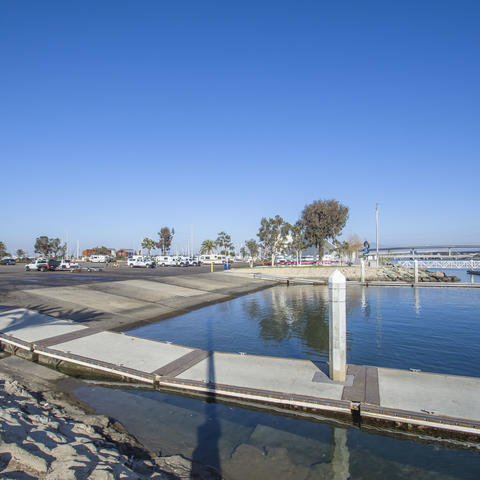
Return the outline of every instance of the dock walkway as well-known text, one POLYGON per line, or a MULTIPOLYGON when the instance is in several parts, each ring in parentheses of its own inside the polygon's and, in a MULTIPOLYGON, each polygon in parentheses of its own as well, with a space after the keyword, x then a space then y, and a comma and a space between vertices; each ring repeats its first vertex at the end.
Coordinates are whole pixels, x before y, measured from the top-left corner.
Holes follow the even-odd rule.
POLYGON ((331 382, 326 371, 326 365, 311 361, 234 353, 206 351, 89 327, 67 320, 52 317, 27 309, 19 308, 0 312, 0 343, 5 350, 14 353, 24 352, 22 356, 44 363, 51 361, 62 362, 86 369, 85 373, 96 371, 147 384, 153 387, 191 394, 212 395, 220 399, 259 405, 263 407, 294 409, 316 414, 341 414, 363 419, 414 425, 433 430, 480 437, 480 378, 476 378, 365 366, 348 365, 346 383, 331 382))

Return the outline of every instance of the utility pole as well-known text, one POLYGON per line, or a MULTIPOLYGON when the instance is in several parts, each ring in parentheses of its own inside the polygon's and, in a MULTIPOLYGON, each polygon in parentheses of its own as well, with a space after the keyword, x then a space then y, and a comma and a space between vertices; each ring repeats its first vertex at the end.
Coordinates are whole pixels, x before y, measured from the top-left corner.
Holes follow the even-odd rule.
POLYGON ((191 226, 191 257, 194 257, 195 254, 194 249, 194 227, 192 223, 191 226))
POLYGON ((376 203, 376 250, 377 268, 379 265, 379 253, 378 234, 378 203, 376 203))

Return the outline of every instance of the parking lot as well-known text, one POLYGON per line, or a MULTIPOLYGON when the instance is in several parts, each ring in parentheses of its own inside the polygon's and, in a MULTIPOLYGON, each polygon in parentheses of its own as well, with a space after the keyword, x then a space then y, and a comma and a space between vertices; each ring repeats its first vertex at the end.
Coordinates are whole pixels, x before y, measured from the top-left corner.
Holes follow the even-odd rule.
MULTIPOLYGON (((193 275, 203 273, 207 273, 211 271, 211 266, 207 265, 183 267, 159 267, 151 269, 149 268, 130 268, 124 263, 119 263, 117 269, 112 264, 83 262, 79 262, 82 269, 80 272, 76 271, 46 271, 48 272, 25 271, 25 264, 21 263, 14 265, 0 265, 0 292, 7 282, 19 282, 23 284, 33 282, 48 285, 54 283, 57 285, 65 284, 66 285, 75 282, 87 281, 93 277, 100 281, 102 277, 111 281, 115 279, 120 280, 125 280, 133 278, 140 278, 161 277, 177 275, 193 275)), ((223 270, 225 266, 213 264, 214 272, 219 272, 223 270)), ((247 266, 247 264, 234 263, 236 264, 231 264, 231 268, 237 268, 240 266, 247 266)))

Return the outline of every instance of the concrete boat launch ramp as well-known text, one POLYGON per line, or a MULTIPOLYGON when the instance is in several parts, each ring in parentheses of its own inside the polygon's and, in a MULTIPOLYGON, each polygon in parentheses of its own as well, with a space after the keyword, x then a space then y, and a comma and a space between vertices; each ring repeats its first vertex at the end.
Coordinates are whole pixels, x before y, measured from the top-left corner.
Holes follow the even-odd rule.
MULTIPOLYGON (((252 279, 240 276, 230 276, 220 272, 165 276, 159 275, 131 279, 107 277, 92 279, 88 276, 73 278, 67 274, 62 275, 63 285, 30 283, 9 293, 4 302, 7 305, 25 308, 61 318, 67 318, 86 325, 107 330, 120 331, 180 314, 212 303, 223 302, 244 294, 269 287, 277 282, 272 281, 252 279)), ((29 279, 34 280, 38 278, 46 280, 45 274, 32 274, 29 279)))
POLYGON ((107 375, 111 378, 140 382, 153 388, 188 394, 205 395, 226 401, 239 402, 264 408, 297 410, 303 414, 316 415, 334 414, 352 417, 355 421, 384 422, 407 428, 414 426, 433 432, 480 439, 480 379, 467 377, 363 366, 348 365, 346 382, 333 382, 328 377, 325 364, 304 360, 206 351, 94 328, 71 321, 52 317, 30 310, 19 308, 0 312, 0 344, 5 351, 51 366, 70 366, 83 376, 107 375))

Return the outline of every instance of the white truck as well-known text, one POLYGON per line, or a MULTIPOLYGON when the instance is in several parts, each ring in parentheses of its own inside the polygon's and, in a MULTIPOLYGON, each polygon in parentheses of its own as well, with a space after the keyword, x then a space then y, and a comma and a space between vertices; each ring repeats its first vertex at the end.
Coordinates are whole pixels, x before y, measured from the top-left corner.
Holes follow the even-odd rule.
POLYGON ((155 260, 158 266, 174 266, 176 265, 176 261, 175 257, 169 256, 157 256, 156 255, 155 260))
POLYGON ((200 266, 201 264, 201 262, 199 258, 197 257, 190 257, 188 260, 190 266, 200 266))
POLYGON ((175 265, 185 267, 190 265, 189 258, 189 257, 184 256, 180 256, 175 258, 175 265))
POLYGON ((70 260, 62 260, 58 268, 58 270, 75 271, 80 271, 81 269, 80 265, 76 262, 74 262, 70 260))
POLYGON ((109 261, 110 261, 111 257, 108 255, 92 255, 89 257, 89 261, 95 263, 105 263, 109 261))
POLYGON ((136 268, 155 268, 156 264, 155 261, 148 257, 138 256, 133 256, 127 260, 127 266, 128 266, 132 268, 138 267, 136 268))
POLYGON ((26 271, 38 271, 47 264, 47 259, 45 258, 39 258, 26 265, 25 268, 26 271))

